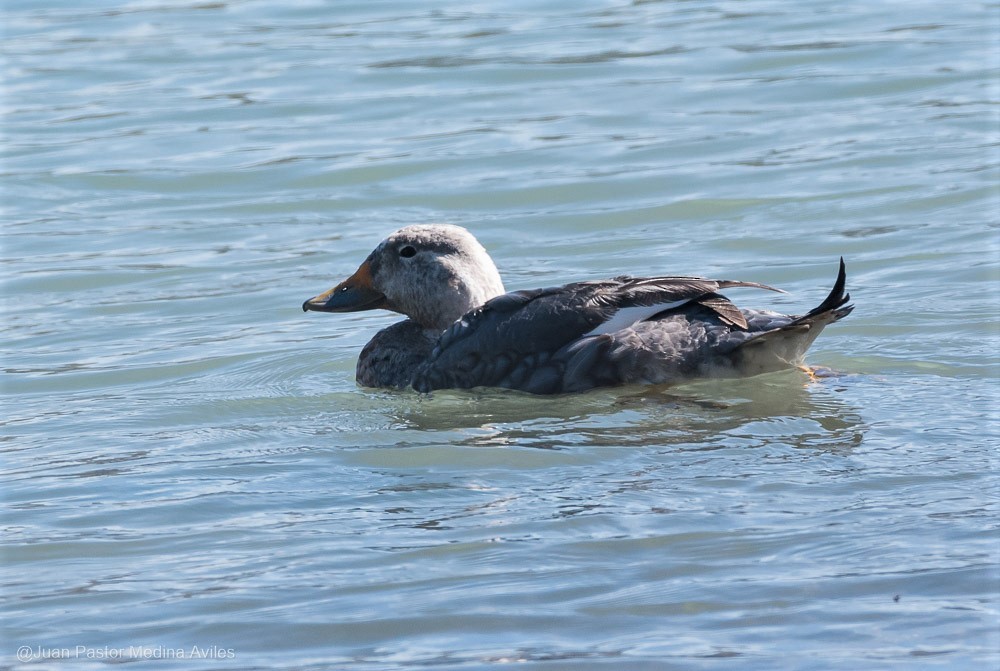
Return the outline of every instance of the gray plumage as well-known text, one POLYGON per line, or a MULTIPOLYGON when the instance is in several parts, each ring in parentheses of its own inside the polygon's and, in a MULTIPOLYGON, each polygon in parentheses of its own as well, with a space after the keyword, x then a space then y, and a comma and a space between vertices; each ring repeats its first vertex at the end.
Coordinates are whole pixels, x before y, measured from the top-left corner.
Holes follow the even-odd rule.
POLYGON ((820 306, 800 317, 739 308, 718 292, 735 286, 776 290, 758 283, 688 277, 617 278, 504 294, 498 272, 481 245, 465 230, 454 226, 415 226, 401 229, 381 243, 350 279, 302 305, 307 310, 340 312, 380 307, 400 312, 411 318, 379 331, 360 354, 357 381, 364 386, 403 388, 409 385, 421 393, 443 388, 502 387, 540 394, 575 392, 597 387, 636 383, 651 384, 675 383, 694 378, 755 375, 801 364, 809 345, 825 326, 851 312, 843 259, 834 288, 820 306))
POLYGON ((410 385, 416 369, 429 358, 440 334, 439 330, 427 329, 409 318, 379 331, 362 350, 356 366, 356 381, 365 387, 404 388, 410 385))

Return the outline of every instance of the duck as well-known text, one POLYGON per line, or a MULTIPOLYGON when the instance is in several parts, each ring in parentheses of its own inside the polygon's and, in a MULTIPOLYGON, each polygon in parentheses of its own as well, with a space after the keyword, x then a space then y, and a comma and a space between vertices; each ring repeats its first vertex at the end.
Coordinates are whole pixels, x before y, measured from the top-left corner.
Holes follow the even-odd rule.
POLYGON ((426 393, 441 389, 504 388, 535 394, 563 394, 624 385, 672 385, 696 379, 746 377, 802 366, 805 352, 825 327, 852 312, 843 257, 833 289, 818 306, 799 316, 738 307, 720 291, 738 288, 782 291, 756 282, 677 276, 632 277, 627 275, 507 293, 493 259, 467 229, 451 224, 420 224, 403 227, 380 242, 352 275, 330 289, 303 302, 303 311, 343 313, 380 309, 402 314, 407 318, 377 332, 360 353, 356 369, 356 382, 363 387, 405 389, 426 393))

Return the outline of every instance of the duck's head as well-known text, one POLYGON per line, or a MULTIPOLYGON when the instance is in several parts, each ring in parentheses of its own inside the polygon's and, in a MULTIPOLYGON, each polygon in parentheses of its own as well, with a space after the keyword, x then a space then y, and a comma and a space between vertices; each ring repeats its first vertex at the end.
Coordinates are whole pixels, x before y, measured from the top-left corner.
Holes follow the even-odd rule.
POLYGON ((381 308, 404 314, 426 328, 443 330, 468 311, 503 293, 504 287, 494 263, 484 248, 466 229, 452 225, 410 225, 393 233, 375 248, 354 274, 330 290, 306 301, 303 305, 304 311, 350 312, 381 308))

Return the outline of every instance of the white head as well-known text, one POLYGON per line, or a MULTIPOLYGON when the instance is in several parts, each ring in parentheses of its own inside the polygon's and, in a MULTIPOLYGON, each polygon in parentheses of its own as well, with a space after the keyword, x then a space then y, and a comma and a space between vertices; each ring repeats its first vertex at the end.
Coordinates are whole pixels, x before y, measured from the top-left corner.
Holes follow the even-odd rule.
POLYGON ((349 312, 380 308, 402 313, 427 328, 443 330, 468 311, 503 293, 504 287, 494 263, 480 243, 466 229, 453 225, 434 224, 408 226, 393 233, 376 247, 353 275, 330 290, 305 302, 302 309, 331 312, 349 312))

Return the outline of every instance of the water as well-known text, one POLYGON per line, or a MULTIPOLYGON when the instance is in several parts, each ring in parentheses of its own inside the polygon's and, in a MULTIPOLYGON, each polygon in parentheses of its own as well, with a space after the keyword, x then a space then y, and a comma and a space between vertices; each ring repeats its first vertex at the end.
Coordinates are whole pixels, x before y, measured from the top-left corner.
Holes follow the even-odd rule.
POLYGON ((362 3, 11 1, 4 15, 4 205, 3 665, 30 668, 156 667, 214 668, 347 669, 728 669, 995 668, 1000 662, 996 467, 998 378, 997 13, 982 3, 664 2, 362 3), (740 303, 799 312, 819 303, 844 255, 857 311, 817 340, 809 359, 836 372, 813 383, 797 372, 671 389, 633 388, 551 399, 484 391, 417 395, 357 389, 352 372, 360 348, 391 314, 303 315, 300 303, 348 275, 385 233, 426 220, 464 224, 491 250, 510 289, 620 274, 697 274, 777 284, 790 294, 734 293, 740 303))

